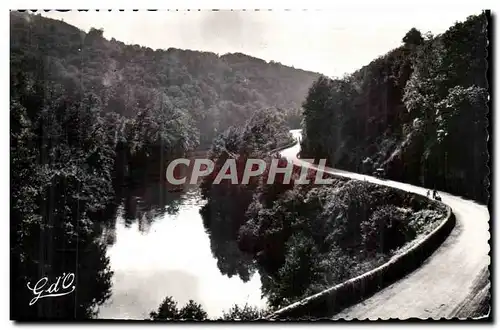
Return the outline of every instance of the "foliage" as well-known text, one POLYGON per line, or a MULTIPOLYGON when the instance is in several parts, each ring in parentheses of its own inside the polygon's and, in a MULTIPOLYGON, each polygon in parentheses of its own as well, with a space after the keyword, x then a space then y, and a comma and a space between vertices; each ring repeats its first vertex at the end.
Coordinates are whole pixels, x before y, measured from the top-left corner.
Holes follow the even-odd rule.
POLYGON ((150 312, 150 319, 156 321, 179 320, 193 320, 202 321, 207 319, 207 313, 203 309, 201 305, 191 300, 185 305, 179 309, 177 306, 177 302, 175 302, 171 296, 167 296, 164 300, 160 305, 157 311, 150 312))
MULTIPOLYGON (((53 319, 81 319, 95 317, 98 306, 110 297, 111 274, 104 247, 100 242, 101 228, 110 226, 108 219, 115 217, 117 209, 124 199, 124 216, 127 223, 139 213, 144 213, 140 227, 146 231, 154 213, 165 212, 164 206, 172 197, 161 184, 151 189, 159 189, 158 199, 147 196, 148 192, 124 191, 152 168, 162 175, 168 159, 181 156, 197 147, 201 136, 207 145, 217 133, 232 125, 246 122, 278 121, 279 129, 267 126, 268 147, 273 148, 287 141, 287 128, 281 126, 288 118, 288 109, 300 109, 300 101, 316 74, 262 61, 242 54, 220 55, 174 49, 156 50, 104 39, 102 30, 92 28, 87 34, 63 22, 21 12, 12 12, 10 16, 11 38, 10 76, 11 80, 11 245, 13 302, 13 319, 26 319, 38 316, 53 319), (58 299, 42 299, 32 308, 26 308, 32 294, 26 287, 27 282, 35 282, 42 274, 52 278, 71 271, 78 274, 76 280, 77 293, 58 299), (267 104, 281 107, 280 111, 256 112, 267 104), (137 207, 137 195, 149 200, 150 206, 137 207)), ((186 318, 204 318, 192 303, 181 311, 186 318)), ((250 130, 242 133, 246 141, 254 139, 250 130)), ((114 237, 107 235, 107 243, 112 242, 114 237)))
MULTIPOLYGON (((405 44, 343 79, 331 79, 236 53, 223 55, 174 49, 157 50, 103 38, 103 30, 91 29, 87 34, 61 21, 12 12, 11 17, 11 102, 10 106, 11 190, 11 217, 12 319, 84 319, 94 317, 100 305, 109 298, 112 274, 104 247, 99 241, 102 225, 125 199, 124 216, 126 221, 144 213, 143 229, 155 212, 165 212, 165 203, 176 209, 161 185, 146 191, 123 192, 118 182, 152 166, 161 173, 167 160, 213 141, 209 155, 216 164, 215 172, 201 183, 201 192, 207 202, 201 211, 221 273, 249 280, 251 274, 258 270, 271 308, 277 308, 344 280, 382 262, 403 245, 432 226, 444 211, 420 198, 366 183, 336 179, 328 186, 286 184, 281 175, 274 185, 265 184, 269 170, 246 185, 212 184, 227 159, 234 159, 240 174, 247 158, 263 159, 268 166, 273 159, 269 152, 292 141, 286 124, 297 127, 303 114, 303 157, 324 158, 337 167, 368 173, 382 167, 389 177, 448 191, 485 202, 487 179, 486 121, 487 103, 485 15, 474 16, 438 36, 423 36, 413 28, 403 39, 405 44), (41 299, 34 308, 26 308, 33 295, 25 286, 44 275, 52 279, 66 271, 77 274, 75 294, 57 299, 41 299), (137 207, 136 196, 141 196, 149 205, 137 207), (302 109, 299 105, 312 83, 302 109)), ((150 316, 154 320, 208 318, 201 306, 192 300, 180 309, 170 296, 150 316)), ((249 306, 234 307, 223 316, 250 319, 261 313, 249 306)), ((294 166, 292 176, 297 179, 301 168, 294 166)), ((280 167, 289 164, 283 159, 278 159, 280 167)))
MULTIPOLYGON (((181 308, 179 309, 175 300, 171 296, 167 296, 160 305, 157 311, 150 312, 150 320, 159 321, 193 320, 202 321, 207 319, 208 315, 203 309, 201 305, 191 300, 181 308)), ((223 312, 222 320, 230 321, 234 320, 239 321, 244 321, 261 319, 267 315, 268 311, 246 304, 242 307, 236 304, 232 306, 229 310, 223 312)))
POLYGON ((361 223, 362 243, 367 251, 372 251, 380 253, 387 253, 401 246, 406 242, 415 238, 416 234, 413 230, 413 228, 409 226, 408 221, 411 210, 402 209, 392 205, 383 205, 375 210, 369 218, 361 223))
POLYGON ((32 319, 36 317, 55 319, 83 319, 95 316, 99 305, 110 297, 111 273, 104 247, 98 241, 99 229, 93 224, 100 221, 104 211, 113 194, 112 175, 115 153, 101 116, 102 105, 94 94, 68 90, 56 83, 34 77, 30 73, 43 73, 44 67, 40 66, 38 72, 14 73, 11 77, 11 168, 11 249, 12 289, 16 292, 12 307, 12 317, 16 319, 32 319), (27 307, 34 294, 25 286, 27 282, 35 283, 44 276, 53 281, 64 273, 76 273, 74 294, 54 299, 42 299, 32 308, 27 307))
POLYGON ((167 320, 174 319, 178 318, 179 312, 177 307, 177 303, 174 301, 172 297, 168 296, 164 299, 164 300, 159 307, 157 312, 151 312, 150 314, 150 318, 154 320, 167 320))
POLYGON ((236 304, 228 310, 223 313, 222 320, 237 320, 246 321, 257 320, 265 317, 268 311, 261 310, 256 307, 246 304, 242 307, 236 304))
POLYGON ((405 36, 402 41, 406 45, 417 46, 423 43, 424 40, 420 31, 419 32, 416 28, 412 28, 405 36))
MULTIPOLYGON (((445 210, 439 210, 434 219, 412 221, 411 215, 422 210, 435 209, 435 205, 420 197, 413 196, 404 192, 363 182, 335 178, 332 185, 296 184, 283 182, 284 176, 278 177, 274 184, 266 184, 269 172, 265 171, 259 178, 247 184, 213 184, 214 176, 207 176, 202 184, 203 196, 208 201, 201 211, 206 229, 210 233, 213 253, 222 272, 231 276, 238 274, 244 280, 248 280, 253 271, 259 271, 262 282, 262 289, 271 309, 279 308, 347 279, 382 263, 396 250, 415 238, 416 234, 440 218, 445 210)), ((242 128, 232 128, 215 140, 210 154, 217 164, 233 156, 237 162, 259 156, 269 165, 273 159, 261 152, 273 148, 267 141, 281 129, 269 127, 269 121, 257 116, 242 128), (260 139, 261 134, 270 137, 260 139)), ((292 166, 291 180, 298 179, 302 167, 292 166)), ((285 167, 288 163, 277 156, 279 167, 285 167)), ((309 178, 316 175, 315 171, 308 171, 309 178)), ((243 313, 240 309, 235 309, 234 314, 243 313)), ((269 114, 262 112, 263 118, 268 118, 269 114)), ((257 316, 249 312, 251 318, 257 316)))
POLYGON ((232 127, 216 138, 209 152, 210 158, 215 161, 215 168, 211 175, 206 176, 200 186, 203 197, 209 201, 201 210, 204 220, 204 224, 212 239, 212 253, 225 262, 219 262, 219 267, 222 273, 232 276, 237 274, 245 280, 249 279, 254 270, 252 258, 240 250, 234 238, 238 233, 240 226, 246 221, 245 212, 251 202, 254 192, 259 186, 259 177, 252 177, 248 184, 232 184, 228 179, 222 180, 220 184, 213 183, 227 159, 235 158, 238 177, 240 183, 247 158, 260 159, 265 160, 268 164, 271 158, 267 153, 272 150, 289 143, 291 138, 282 115, 274 109, 262 109, 254 114, 246 123, 244 127, 240 128, 232 127))
POLYGON ((403 39, 404 45, 373 61, 368 65, 343 79, 332 80, 321 76, 312 86, 304 103, 304 137, 302 143, 302 157, 327 158, 331 165, 343 169, 371 174, 378 168, 383 168, 388 178, 447 191, 486 203, 488 182, 487 123, 488 96, 486 74, 486 13, 456 24, 443 34, 436 36, 427 35, 425 41, 418 30, 412 28, 403 39))
POLYGON ((146 109, 153 95, 163 94, 168 100, 171 111, 182 112, 184 117, 190 117, 188 128, 197 130, 203 147, 208 147, 214 137, 232 125, 241 125, 257 110, 273 106, 278 107, 290 123, 297 123, 297 112, 310 84, 319 76, 315 73, 296 69, 274 62, 269 62, 239 53, 226 54, 221 56, 214 53, 171 48, 154 50, 136 45, 127 45, 114 39, 104 39, 102 30, 92 29, 86 33, 64 22, 25 13, 11 12, 11 51, 13 55, 13 66, 23 66, 20 55, 42 58, 58 71, 54 76, 61 84, 95 91, 102 100, 105 112, 115 112, 127 118, 133 118, 146 109))
POLYGON ((201 305, 196 303, 192 300, 190 300, 187 304, 180 309, 179 314, 179 318, 183 320, 196 320, 201 321, 206 319, 207 317, 207 313, 202 309, 201 305))

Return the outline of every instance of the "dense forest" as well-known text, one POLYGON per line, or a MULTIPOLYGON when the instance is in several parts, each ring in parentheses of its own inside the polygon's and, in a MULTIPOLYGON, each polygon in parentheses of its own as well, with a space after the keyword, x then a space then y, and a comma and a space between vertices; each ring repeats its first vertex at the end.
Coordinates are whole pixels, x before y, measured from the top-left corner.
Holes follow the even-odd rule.
POLYGON ((17 72, 12 69, 10 114, 11 182, 10 234, 11 250, 11 310, 13 319, 25 319, 39 316, 50 318, 87 318, 95 315, 95 306, 109 298, 111 273, 105 253, 105 247, 97 242, 99 235, 98 224, 110 211, 107 207, 113 196, 112 178, 115 156, 113 132, 106 129, 106 123, 100 115, 100 101, 91 94, 84 94, 74 91, 65 90, 61 86, 36 76, 36 72, 17 72), (56 300, 42 299, 32 308, 27 304, 34 296, 25 283, 35 283, 44 277, 53 278, 67 272, 77 274, 75 286, 86 290, 78 290, 78 300, 68 295, 56 300))
POLYGON ((11 13, 11 66, 21 69, 30 69, 22 58, 36 58, 45 62, 46 74, 66 87, 94 93, 100 98, 104 113, 116 113, 120 117, 131 118, 153 116, 158 109, 153 99, 164 98, 174 119, 183 123, 178 128, 179 132, 196 132, 203 147, 208 147, 215 136, 232 125, 243 124, 256 110, 267 107, 275 107, 287 115, 290 124, 297 128, 300 123, 301 104, 312 82, 318 78, 319 74, 291 68, 272 61, 266 61, 239 53, 231 53, 220 56, 214 53, 168 48, 155 50, 137 45, 127 45, 114 39, 108 40, 103 37, 104 30, 92 29, 86 33, 64 22, 22 13, 11 13))
MULTIPOLYGON (((217 258, 219 268, 224 275, 238 276, 246 282, 254 272, 259 271, 262 283, 262 293, 267 299, 271 311, 313 294, 373 268, 388 260, 394 253, 420 235, 432 230, 446 212, 443 206, 420 196, 362 181, 334 178, 333 183, 326 185, 313 184, 316 170, 309 169, 306 177, 311 180, 309 184, 293 184, 301 175, 302 167, 293 165, 279 155, 267 153, 278 143, 274 139, 281 136, 285 139, 287 130, 284 119, 275 112, 267 110, 259 112, 241 128, 230 128, 214 142, 209 154, 216 164, 214 174, 204 178, 201 186, 203 197, 208 201, 201 210, 205 227, 211 237, 213 255, 217 258), (221 165, 231 158, 235 161, 237 169, 249 159, 264 159, 268 165, 261 177, 255 177, 247 184, 232 184, 228 178, 214 185, 216 174, 224 169, 221 165), (290 168, 291 181, 287 182, 285 173, 277 174, 274 184, 267 184, 272 162, 277 162, 279 168, 290 168)), ((246 308, 236 306, 235 310, 240 312, 246 308)), ((255 316, 255 309, 247 313, 255 316)))
POLYGON ((165 201, 173 195, 166 194, 163 186, 151 192, 134 192, 133 181, 142 177, 149 167, 157 177, 162 177, 167 160, 184 155, 190 150, 209 147, 213 138, 230 126, 243 124, 259 110, 270 108, 291 125, 298 126, 301 118, 301 102, 309 86, 319 75, 240 54, 223 55, 178 49, 157 50, 103 38, 103 30, 93 29, 86 33, 64 22, 26 13, 10 12, 10 101, 11 199, 10 220, 12 287, 11 305, 12 319, 48 318, 75 319, 95 317, 98 306, 110 297, 112 273, 106 253, 106 245, 113 242, 112 228, 103 234, 101 229, 114 226, 106 222, 115 218, 118 206, 124 200, 126 221, 136 218, 138 213, 144 212, 143 230, 147 230, 148 222, 154 215, 164 211, 165 202, 174 209, 179 201, 165 201), (57 299, 41 299, 33 306, 28 305, 34 293, 27 288, 26 283, 33 285, 45 276, 51 279, 64 273, 77 273, 74 294, 57 299), (158 194, 149 198, 152 204, 139 206, 133 195, 158 194))
MULTIPOLYGON (((302 157, 325 158, 336 167, 369 174, 382 167, 387 177, 443 190, 485 202, 487 198, 487 100, 485 15, 471 17, 439 36, 423 35, 413 28, 403 39, 403 45, 345 78, 333 80, 316 74, 240 54, 219 54, 177 49, 157 50, 103 38, 103 30, 92 29, 87 33, 66 23, 26 13, 11 12, 10 101, 11 200, 10 211, 11 271, 11 319, 82 319, 96 317, 99 305, 110 297, 112 275, 105 247, 113 242, 113 224, 119 204, 124 203, 123 214, 126 224, 139 216, 141 230, 147 231, 150 220, 163 212, 174 212, 180 201, 166 193, 162 184, 142 188, 132 184, 150 170, 162 178, 168 161, 198 148, 207 150, 217 169, 199 185, 205 204, 200 210, 221 273, 248 280, 253 272, 260 272, 263 290, 271 311, 379 265, 416 237, 432 229, 445 212, 441 205, 417 196, 367 183, 335 178, 333 185, 297 185, 285 182, 282 174, 274 185, 265 184, 269 171, 252 179, 248 185, 212 182, 228 158, 241 168, 250 157, 287 167, 289 162, 269 152, 292 141, 288 130, 303 125, 302 157), (26 287, 44 277, 52 278, 68 272, 77 274, 74 294, 54 299, 41 299, 32 306, 28 305, 34 294, 26 287), (139 206, 136 196, 143 196, 139 206)), ((171 297, 166 297, 151 319, 207 319, 207 315, 194 300, 179 309, 171 297)), ((249 306, 234 306, 223 318, 257 318, 265 313, 249 306)), ((292 177, 297 178, 301 169, 292 165, 292 177)))
POLYGON ((302 143, 302 157, 326 158, 332 166, 356 172, 371 174, 378 169, 382 169, 386 177, 452 193, 487 203, 488 189, 487 115, 488 111, 487 54, 487 17, 485 13, 477 16, 471 16, 465 22, 457 23, 441 35, 435 36, 428 34, 424 36, 416 29, 410 30, 402 40, 404 44, 343 79, 329 79, 321 76, 312 86, 304 103, 304 137, 302 143))

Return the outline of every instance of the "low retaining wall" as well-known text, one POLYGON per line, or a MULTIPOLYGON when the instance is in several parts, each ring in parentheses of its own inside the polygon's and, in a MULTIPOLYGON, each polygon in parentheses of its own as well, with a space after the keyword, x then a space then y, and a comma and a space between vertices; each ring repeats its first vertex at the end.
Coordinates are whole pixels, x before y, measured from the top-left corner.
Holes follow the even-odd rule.
POLYGON ((266 319, 271 320, 291 318, 306 318, 309 320, 312 318, 323 318, 327 315, 333 315, 365 299, 408 274, 418 268, 444 241, 455 226, 455 217, 450 207, 446 205, 447 213, 445 219, 429 234, 422 240, 409 249, 380 266, 368 272, 337 285, 331 288, 304 299, 279 310, 270 315, 266 319))

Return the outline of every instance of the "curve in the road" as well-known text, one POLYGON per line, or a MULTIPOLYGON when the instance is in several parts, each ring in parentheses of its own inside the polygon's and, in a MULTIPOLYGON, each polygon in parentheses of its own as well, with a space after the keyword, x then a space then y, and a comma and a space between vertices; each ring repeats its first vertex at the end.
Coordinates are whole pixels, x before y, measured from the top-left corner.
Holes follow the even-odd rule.
MULTIPOLYGON (((488 267, 490 263, 489 247, 489 213, 487 207, 469 200, 440 191, 442 202, 450 207, 455 215, 456 225, 448 237, 441 245, 425 262, 421 267, 395 283, 387 287, 360 303, 346 309, 335 315, 328 316, 334 319, 385 319, 430 318, 434 319, 472 316, 479 306, 473 304, 483 304, 485 299, 479 299, 478 295, 484 298, 484 292, 489 290, 490 284, 488 267)), ((324 171, 331 174, 348 178, 367 181, 377 184, 396 188, 425 196, 428 189, 399 182, 380 179, 373 177, 326 167, 324 171)), ((300 143, 280 152, 281 156, 291 160, 294 164, 318 169, 315 165, 296 157, 300 151, 300 143)), ((301 130, 293 130, 292 133, 297 140, 301 137, 301 130)))

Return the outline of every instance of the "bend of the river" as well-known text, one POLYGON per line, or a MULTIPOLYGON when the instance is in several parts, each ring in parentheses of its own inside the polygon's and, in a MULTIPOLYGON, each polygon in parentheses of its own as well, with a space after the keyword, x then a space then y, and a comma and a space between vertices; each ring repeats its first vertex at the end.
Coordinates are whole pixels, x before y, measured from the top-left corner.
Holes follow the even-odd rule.
MULTIPOLYGON (((258 272, 252 275, 249 281, 245 283, 236 275, 231 277, 221 274, 217 264, 217 260, 212 254, 210 237, 205 229, 202 217, 199 212, 204 203, 198 187, 192 187, 188 191, 175 195, 174 200, 177 208, 172 212, 164 212, 167 206, 159 205, 160 211, 153 214, 137 212, 134 221, 126 220, 123 207, 119 208, 112 232, 112 242, 108 244, 107 254, 110 260, 111 269, 114 273, 112 279, 111 298, 99 308, 99 319, 144 319, 149 317, 149 313, 156 310, 166 296, 172 296, 180 308, 191 299, 200 304, 208 314, 209 318, 216 318, 235 304, 242 306, 247 304, 261 308, 265 307, 265 298, 261 298, 261 282, 258 272)), ((135 198, 136 209, 141 203, 140 198, 135 198)), ((150 196, 158 193, 153 189, 150 196)))

